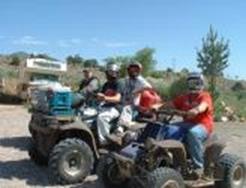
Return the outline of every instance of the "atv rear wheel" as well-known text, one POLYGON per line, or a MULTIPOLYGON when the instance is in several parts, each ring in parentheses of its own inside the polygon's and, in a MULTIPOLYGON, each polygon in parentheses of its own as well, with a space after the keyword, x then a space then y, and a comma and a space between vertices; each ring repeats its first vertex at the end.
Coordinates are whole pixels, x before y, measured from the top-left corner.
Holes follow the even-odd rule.
POLYGON ((230 154, 226 153, 221 156, 218 162, 218 166, 225 170, 224 171, 224 176, 222 180, 220 181, 216 181, 215 184, 216 188, 244 188, 246 181, 246 165, 243 159, 235 155, 230 154))
POLYGON ((147 179, 149 188, 185 188, 184 181, 180 173, 173 169, 164 167, 165 168, 158 168, 149 174, 147 179))
POLYGON ((102 185, 103 184, 105 188, 115 188, 115 187, 119 188, 123 188, 127 187, 127 180, 124 178, 120 177, 120 175, 118 171, 118 167, 117 164, 113 158, 108 155, 105 155, 100 158, 98 163, 97 165, 96 172, 98 176, 100 184, 102 185))
POLYGON ((59 142, 53 149, 53 150, 50 155, 49 163, 48 164, 51 175, 51 178, 56 182, 63 185, 67 184, 71 184, 81 182, 89 175, 93 168, 94 162, 94 158, 93 153, 90 148, 85 142, 80 139, 74 138, 69 138, 59 142))

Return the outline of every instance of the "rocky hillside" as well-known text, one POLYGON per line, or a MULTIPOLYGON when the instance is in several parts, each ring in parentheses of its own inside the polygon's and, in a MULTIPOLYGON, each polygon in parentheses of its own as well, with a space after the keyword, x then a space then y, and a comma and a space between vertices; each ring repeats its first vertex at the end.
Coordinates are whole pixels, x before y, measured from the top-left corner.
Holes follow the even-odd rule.
MULTIPOLYGON (((238 111, 239 114, 246 116, 246 81, 244 80, 232 80, 223 78, 219 78, 218 87, 220 91, 221 95, 221 100, 234 111, 238 111), (240 86, 239 89, 234 90, 235 85, 240 86), (241 92, 240 87, 244 88, 241 92)), ((0 81, 4 80, 6 88, 4 90, 5 94, 14 95, 16 86, 18 82, 19 72, 22 66, 21 66, 25 61, 25 59, 32 55, 22 52, 12 53, 14 54, 4 55, 0 55, 0 81)), ((174 72, 168 69, 166 70, 153 72, 147 79, 159 90, 161 94, 165 95, 169 92, 170 86, 174 82, 187 74, 187 70, 179 72, 174 72)), ((65 85, 69 86, 76 90, 79 82, 82 78, 82 73, 83 67, 80 65, 68 64, 68 70, 66 74, 62 75, 61 82, 65 85)), ((96 68, 93 68, 94 74, 98 76, 103 82, 104 78, 104 72, 100 71, 100 67, 96 68)), ((54 59, 44 54, 42 57, 54 59)), ((1 87, 1 81, 0 84, 1 87)))

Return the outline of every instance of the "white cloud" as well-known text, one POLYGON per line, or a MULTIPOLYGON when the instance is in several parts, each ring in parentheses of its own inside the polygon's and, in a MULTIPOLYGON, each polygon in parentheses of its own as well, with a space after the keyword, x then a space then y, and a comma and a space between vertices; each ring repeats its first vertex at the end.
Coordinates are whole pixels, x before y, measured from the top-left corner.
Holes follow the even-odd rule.
POLYGON ((82 43, 81 39, 75 38, 74 38, 69 41, 73 44, 81 44, 82 43))
POLYGON ((57 42, 59 47, 63 47, 64 48, 72 46, 64 40, 60 40, 57 42))
POLYGON ((134 42, 115 42, 107 41, 99 40, 98 38, 94 37, 95 38, 91 38, 91 41, 96 44, 109 48, 117 48, 130 47, 134 46, 138 43, 134 42))
POLYGON ((20 45, 30 45, 35 46, 45 45, 49 44, 45 41, 37 40, 35 37, 31 36, 27 36, 29 35, 25 36, 24 36, 19 39, 13 41, 13 44, 20 45))
POLYGON ((109 48, 118 48, 129 47, 134 46, 137 44, 134 42, 108 42, 103 44, 105 45, 105 46, 109 48))
POLYGON ((71 38, 73 39, 65 40, 60 40, 57 42, 59 47, 65 48, 70 47, 76 45, 80 45, 82 42, 82 40, 78 38, 71 38))
POLYGON ((99 42, 99 39, 95 37, 94 37, 90 40, 95 43, 99 42))

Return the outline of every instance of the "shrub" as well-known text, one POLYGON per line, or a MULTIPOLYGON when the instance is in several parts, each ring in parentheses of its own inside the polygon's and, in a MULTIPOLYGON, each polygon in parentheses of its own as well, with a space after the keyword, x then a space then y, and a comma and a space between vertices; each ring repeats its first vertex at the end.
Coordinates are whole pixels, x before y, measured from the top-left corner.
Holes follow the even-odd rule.
POLYGON ((170 99, 169 89, 171 89, 167 86, 162 84, 156 84, 154 87, 158 93, 162 98, 166 100, 170 99))
POLYGON ((0 78, 17 78, 18 76, 18 71, 16 70, 11 69, 3 68, 0 67, 0 78))
POLYGON ((221 102, 222 101, 221 98, 218 98, 214 103, 214 120, 216 121, 220 121, 223 114, 224 107, 223 106, 221 102))
POLYGON ((154 78, 159 79, 164 77, 164 75, 163 71, 154 71, 150 73, 150 76, 154 78))
POLYGON ((169 96, 172 98, 183 93, 187 90, 187 87, 186 78, 182 77, 180 78, 179 79, 174 81, 171 85, 169 89, 169 96))
POLYGON ((231 90, 235 92, 245 90, 245 89, 244 85, 240 82, 239 81, 237 82, 232 86, 231 90))

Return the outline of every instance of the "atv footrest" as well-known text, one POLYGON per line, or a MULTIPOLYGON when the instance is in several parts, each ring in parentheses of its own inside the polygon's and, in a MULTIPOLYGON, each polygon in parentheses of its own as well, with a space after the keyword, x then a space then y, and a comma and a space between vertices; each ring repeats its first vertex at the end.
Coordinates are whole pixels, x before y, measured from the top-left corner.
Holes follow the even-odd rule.
POLYGON ((214 185, 214 181, 210 180, 211 181, 200 179, 199 180, 189 181, 185 181, 185 184, 187 188, 206 188, 214 185))

